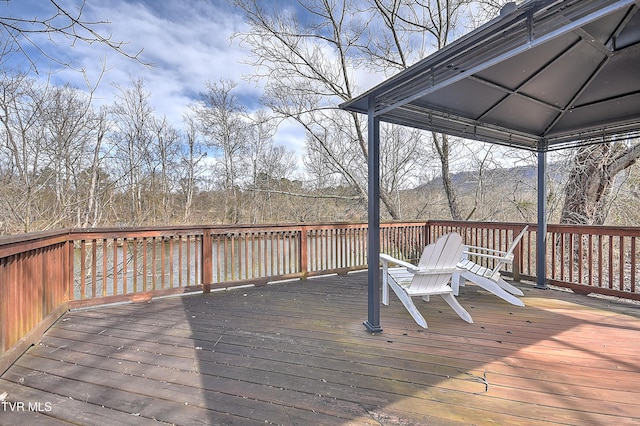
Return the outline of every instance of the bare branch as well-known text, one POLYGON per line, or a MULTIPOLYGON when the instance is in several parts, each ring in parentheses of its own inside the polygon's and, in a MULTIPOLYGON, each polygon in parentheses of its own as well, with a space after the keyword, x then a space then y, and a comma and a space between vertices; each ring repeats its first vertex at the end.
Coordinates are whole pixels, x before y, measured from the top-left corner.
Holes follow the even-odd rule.
POLYGON ((89 45, 98 44, 106 47, 127 58, 137 61, 146 66, 152 65, 141 60, 142 49, 132 53, 127 48, 129 42, 114 40, 111 34, 105 34, 99 29, 111 23, 109 21, 101 20, 94 21, 85 19, 83 15, 85 4, 85 0, 80 5, 75 13, 60 5, 57 0, 48 0, 52 9, 44 18, 34 17, 30 18, 11 16, 0 16, 0 34, 6 41, 2 57, 11 53, 18 53, 25 57, 34 71, 38 73, 37 61, 29 50, 34 49, 40 55, 48 60, 65 67, 73 68, 72 64, 64 61, 60 58, 48 53, 46 47, 33 36, 44 35, 48 38, 48 42, 55 45, 59 38, 68 40, 72 48, 78 43, 84 43, 89 45))

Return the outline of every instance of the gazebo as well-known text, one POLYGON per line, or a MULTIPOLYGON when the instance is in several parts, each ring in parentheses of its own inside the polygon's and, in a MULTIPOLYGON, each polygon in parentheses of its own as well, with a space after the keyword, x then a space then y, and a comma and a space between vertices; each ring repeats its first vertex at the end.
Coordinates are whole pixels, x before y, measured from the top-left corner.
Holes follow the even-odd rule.
MULTIPOLYGON (((514 2, 504 6, 498 17, 352 100, 339 105, 341 109, 368 114, 369 233, 368 248, 368 318, 365 325, 370 332, 382 331, 380 323, 380 271, 376 260, 379 256, 379 122, 385 122, 444 133, 458 137, 534 151, 538 156, 538 212, 537 247, 546 248, 546 162, 548 151, 606 142, 640 136, 640 5, 636 0, 529 0, 516 7, 514 2)), ((537 287, 546 287, 546 252, 537 249, 537 287)))

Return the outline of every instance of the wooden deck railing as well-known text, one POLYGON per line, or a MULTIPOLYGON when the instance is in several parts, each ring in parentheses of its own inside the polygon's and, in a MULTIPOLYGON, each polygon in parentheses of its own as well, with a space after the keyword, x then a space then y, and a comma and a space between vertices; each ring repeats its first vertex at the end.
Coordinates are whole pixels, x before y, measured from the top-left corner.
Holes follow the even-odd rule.
POLYGON ((69 231, 30 234, 16 237, 0 238, 0 374, 32 344, 40 339, 43 332, 67 310, 69 297, 68 286, 71 277, 69 256, 70 252, 69 231))
MULTIPOLYGON (((28 346, 38 341, 43 332, 68 309, 125 301, 144 301, 154 297, 250 284, 260 285, 273 281, 333 273, 341 273, 367 268, 366 248, 367 224, 336 223, 316 225, 179 227, 69 230, 0 238, 0 371, 4 371, 28 346)), ((412 257, 425 243, 425 222, 385 224, 383 234, 385 249, 412 257)))
MULTIPOLYGON (((640 227, 617 227, 558 225, 547 225, 546 276, 549 284, 570 288, 575 292, 584 293, 595 293, 640 300, 640 289, 638 285, 640 277, 640 268, 637 263, 640 258, 640 227)), ((460 232, 467 244, 506 250, 514 236, 518 234, 526 224, 429 221, 427 225, 430 243, 442 234, 453 231, 460 232)), ((521 277, 536 281, 536 240, 537 226, 529 223, 529 228, 514 253, 514 264, 512 269, 507 269, 507 274, 512 274, 517 281, 521 277)))
MULTIPOLYGON (((509 223, 495 223, 489 222, 485 223, 457 221, 429 221, 427 225, 430 244, 440 236, 450 232, 458 232, 463 238, 464 244, 506 251, 514 237, 518 235, 527 224, 509 223)), ((531 243, 535 243, 535 225, 530 225, 529 230, 523 237, 520 243, 514 251, 514 261, 512 266, 505 267, 505 275, 512 275, 514 280, 520 281, 522 270, 526 276, 533 277, 528 271, 535 271, 535 265, 531 265, 531 252, 535 258, 535 251, 527 250, 531 248, 531 243)), ((486 258, 474 258, 473 260, 483 266, 493 267, 493 261, 486 258)))
POLYGON ((613 227, 554 225, 548 226, 547 267, 547 274, 550 283, 572 288, 576 292, 587 293, 591 292, 640 300, 640 292, 637 284, 640 277, 638 262, 640 258, 640 228, 617 228, 613 227))
MULTIPOLYGON (((38 341, 43 331, 68 309, 115 302, 148 300, 153 297, 249 284, 262 285, 272 281, 365 269, 367 265, 367 225, 360 223, 335 223, 270 226, 186 226, 182 227, 68 230, 0 238, 0 371, 4 371, 30 344, 38 341)), ((639 228, 585 227, 548 225, 547 274, 550 283, 565 286, 580 292, 596 292, 640 300, 637 265, 639 228)), ((385 223, 381 225, 381 250, 394 256, 415 261, 420 255, 425 244, 432 242, 441 234, 452 231, 460 232, 467 244, 505 250, 525 224, 430 221, 422 222, 385 223)), ((516 250, 514 267, 506 271, 517 279, 523 277, 535 279, 536 225, 531 226, 516 250)))

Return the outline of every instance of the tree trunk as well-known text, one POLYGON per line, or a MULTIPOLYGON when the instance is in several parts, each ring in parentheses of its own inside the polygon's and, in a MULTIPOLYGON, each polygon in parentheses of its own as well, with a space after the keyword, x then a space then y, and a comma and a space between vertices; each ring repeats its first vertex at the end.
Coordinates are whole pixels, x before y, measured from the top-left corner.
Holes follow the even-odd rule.
POLYGON ((435 146, 441 162, 441 169, 443 185, 447 198, 450 212, 453 220, 462 220, 462 217, 457 199, 457 195, 454 187, 452 183, 449 165, 449 142, 448 135, 443 134, 439 135, 434 132, 432 132, 434 146, 435 146))
POLYGON ((561 214, 560 223, 568 224, 603 225, 607 216, 612 186, 617 174, 635 163, 640 156, 640 143, 626 149, 622 143, 609 143, 583 147, 579 149, 574 158, 572 167, 565 190, 565 200, 561 214))

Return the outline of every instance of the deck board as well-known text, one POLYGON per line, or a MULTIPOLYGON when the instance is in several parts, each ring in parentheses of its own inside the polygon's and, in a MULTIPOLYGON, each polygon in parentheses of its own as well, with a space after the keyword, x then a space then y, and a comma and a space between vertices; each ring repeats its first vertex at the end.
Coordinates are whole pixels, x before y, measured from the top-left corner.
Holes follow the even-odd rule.
POLYGON ((439 297, 418 305, 430 327, 425 330, 416 325, 393 294, 390 307, 382 307, 383 334, 370 335, 363 326, 367 309, 365 273, 357 273, 198 295, 160 299, 147 303, 109 306, 69 312, 46 333, 40 344, 29 349, 0 379, 0 392, 8 392, 7 401, 48 402, 52 410, 12 412, 0 411, 0 424, 193 424, 424 424, 447 425, 470 424, 585 425, 638 424, 640 413, 640 307, 553 290, 544 291, 522 284, 526 308, 514 307, 476 287, 463 286, 459 299, 475 319, 473 325, 462 321, 439 297))

